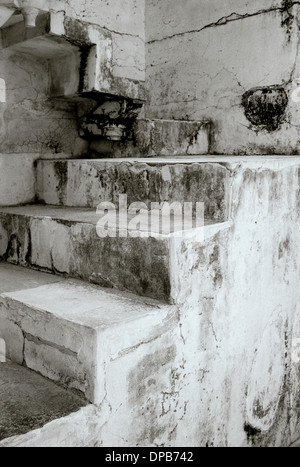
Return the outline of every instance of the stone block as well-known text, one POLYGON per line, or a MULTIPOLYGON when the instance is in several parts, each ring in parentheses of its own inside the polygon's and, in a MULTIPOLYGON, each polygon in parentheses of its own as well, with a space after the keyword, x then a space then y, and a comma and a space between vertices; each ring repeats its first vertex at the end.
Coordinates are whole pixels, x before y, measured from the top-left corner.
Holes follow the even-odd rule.
MULTIPOLYGON (((131 353, 140 346, 153 341, 171 330, 177 321, 176 307, 161 304, 155 301, 139 298, 123 293, 109 291, 78 281, 63 280, 57 283, 1 294, 0 333, 6 341, 8 349, 14 349, 9 354, 11 359, 20 363, 24 362, 27 367, 66 387, 80 391, 89 400, 99 406, 106 396, 106 368, 110 368, 111 362, 131 353), (20 333, 17 340, 21 344, 17 353, 16 330, 20 333)), ((129 358, 126 374, 135 366, 135 356, 131 362, 129 358)), ((22 273, 26 277, 26 269, 22 273)))

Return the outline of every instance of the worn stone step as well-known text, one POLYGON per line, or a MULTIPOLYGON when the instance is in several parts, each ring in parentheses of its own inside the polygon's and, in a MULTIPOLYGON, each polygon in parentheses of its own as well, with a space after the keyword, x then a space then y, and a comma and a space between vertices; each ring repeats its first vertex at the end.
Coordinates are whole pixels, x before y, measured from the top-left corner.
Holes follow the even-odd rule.
POLYGON ((99 435, 101 428, 101 423, 99 423, 100 416, 96 406, 90 404, 75 412, 49 422, 41 428, 34 429, 24 434, 18 434, 0 441, 0 447, 27 447, 31 448, 36 447, 49 447, 53 448, 62 447, 101 447, 101 440, 99 435))
MULTIPOLYGON (((120 230, 116 230, 116 237, 99 238, 96 227, 100 217, 93 208, 71 208, 42 205, 29 205, 28 206, 0 208, 0 259, 12 263, 82 279, 106 287, 110 287, 129 291, 139 295, 146 296, 165 301, 172 301, 174 294, 172 290, 172 282, 177 273, 175 267, 171 266, 174 255, 174 234, 167 235, 159 234, 160 226, 151 225, 151 231, 144 231, 145 237, 133 237, 120 238, 120 230)), ((184 232, 178 231, 178 235, 195 235, 203 233, 201 227, 184 232)), ((214 229, 215 221, 207 220, 205 229, 214 229)), ((122 230, 123 235, 126 231, 122 230)))
POLYGON ((24 367, 12 362, 0 363, 0 441, 26 434, 34 430, 40 429, 45 425, 53 421, 67 416, 80 410, 80 408, 88 405, 88 403, 84 398, 58 386, 44 377, 24 367))
POLYGON ((47 204, 68 206, 95 207, 101 202, 105 201, 118 203, 120 194, 126 194, 128 203, 143 202, 149 207, 152 202, 181 202, 204 203, 206 217, 218 221, 224 221, 228 218, 229 198, 229 182, 230 172, 224 163, 218 162, 218 158, 200 157, 170 158, 127 159, 75 160, 41 160, 37 162, 37 197, 39 201, 47 204))
MULTIPOLYGON (((79 281, 60 278, 53 279, 51 275, 35 271, 29 271, 22 267, 0 263, 0 338, 5 341, 7 358, 16 363, 21 364, 70 389, 78 390, 90 401, 99 406, 104 401, 107 391, 107 375, 122 356, 126 356, 127 366, 121 370, 128 375, 136 363, 136 358, 143 353, 135 351, 142 345, 146 348, 148 343, 152 343, 174 329, 178 320, 177 310, 175 306, 163 305, 155 301, 105 289, 79 281)), ((114 374, 113 382, 118 380, 118 375, 114 374)), ((159 346, 154 351, 161 350, 159 346)))

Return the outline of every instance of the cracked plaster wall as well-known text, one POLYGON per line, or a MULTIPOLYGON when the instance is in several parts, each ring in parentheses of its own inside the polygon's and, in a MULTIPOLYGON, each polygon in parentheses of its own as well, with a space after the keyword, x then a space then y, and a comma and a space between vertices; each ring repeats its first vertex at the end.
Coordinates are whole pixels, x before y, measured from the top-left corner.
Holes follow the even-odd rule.
POLYGON ((52 0, 53 8, 57 10, 61 9, 65 9, 66 15, 86 22, 96 24, 107 30, 112 34, 113 46, 113 76, 145 81, 145 0, 124 0, 116 2, 116 0, 52 0))
POLYGON ((149 97, 147 112, 147 118, 188 119, 192 120, 211 119, 214 123, 214 141, 212 152, 226 154, 286 154, 299 153, 300 147, 298 128, 300 106, 292 101, 291 95, 296 86, 295 82, 300 76, 298 55, 299 33, 298 17, 300 18, 299 3, 291 0, 229 0, 222 2, 215 0, 202 0, 176 1, 176 9, 172 0, 146 0, 146 80, 149 97), (256 86, 282 86, 288 95, 288 104, 279 129, 273 131, 253 126, 246 117, 242 104, 242 95, 256 86))
MULTIPOLYGON (((51 154, 82 155, 84 142, 78 138, 77 110, 75 103, 61 102, 49 99, 49 62, 43 58, 22 54, 18 54, 6 49, 0 51, 0 77, 6 88, 5 97, 1 90, 0 115, 0 154, 51 154)), ((119 3, 117 9, 114 1, 90 0, 83 1, 73 0, 52 0, 50 4, 51 8, 56 11, 64 10, 67 16, 91 23, 99 25, 112 33, 113 47, 113 75, 117 77, 141 80, 145 79, 144 8, 144 0, 126 0, 119 3)))

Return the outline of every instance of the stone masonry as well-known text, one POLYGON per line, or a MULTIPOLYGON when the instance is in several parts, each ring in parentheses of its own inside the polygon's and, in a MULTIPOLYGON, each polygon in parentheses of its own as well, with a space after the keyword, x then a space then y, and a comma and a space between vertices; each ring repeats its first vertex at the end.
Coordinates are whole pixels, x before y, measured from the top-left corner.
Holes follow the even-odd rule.
POLYGON ((0 447, 281 447, 297 446, 300 438, 299 387, 300 297, 299 293, 300 237, 298 226, 300 213, 299 102, 299 2, 283 0, 187 0, 0 0, 0 447), (190 223, 176 224, 183 214, 174 208, 189 205, 190 223), (102 214, 112 219, 105 236, 98 225, 102 214), (201 206, 201 225, 195 222, 201 206), (159 217, 148 217, 154 210, 159 217))

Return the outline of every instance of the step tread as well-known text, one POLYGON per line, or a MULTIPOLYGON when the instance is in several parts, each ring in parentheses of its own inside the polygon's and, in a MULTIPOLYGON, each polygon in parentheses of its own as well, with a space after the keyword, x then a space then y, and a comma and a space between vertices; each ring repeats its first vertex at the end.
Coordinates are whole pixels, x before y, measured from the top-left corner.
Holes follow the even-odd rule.
POLYGON ((30 269, 24 269, 24 267, 12 265, 4 262, 0 262, 0 294, 5 293, 9 293, 27 289, 34 289, 34 288, 63 281, 65 278, 48 273, 43 273, 30 269))
MULTIPOLYGON (((185 219, 179 218, 180 222, 167 218, 165 223, 162 219, 149 217, 147 210, 144 227, 140 228, 135 221, 129 224, 123 219, 124 223, 116 225, 117 216, 108 219, 108 232, 104 232, 102 224, 96 227, 96 223, 101 220, 101 215, 96 213, 96 208, 77 208, 55 207, 47 205, 29 205, 18 207, 0 208, 0 258, 8 263, 20 265, 82 280, 105 287, 128 291, 137 295, 149 297, 165 302, 172 302, 174 290, 172 289, 173 279, 176 271, 170 267, 181 238, 202 242, 224 228, 224 223, 206 219, 204 230, 202 226, 203 220, 199 219, 191 226, 186 227, 185 219)), ((107 225, 104 219, 102 223, 105 230, 107 225)))
POLYGON ((104 288, 75 279, 56 278, 49 274, 37 271, 30 271, 19 266, 0 263, 0 277, 1 285, 0 290, 2 298, 6 297, 25 305, 47 313, 69 322, 94 329, 108 327, 139 318, 143 318, 156 311, 169 306, 155 300, 137 296, 127 293, 104 288), (10 282, 14 281, 13 287, 10 282))
POLYGON ((46 206, 30 206, 0 209, 0 255, 2 259, 10 263, 52 272, 82 280, 105 287, 129 291, 138 295, 142 295, 165 301, 169 301, 169 250, 170 236, 165 236, 158 234, 136 235, 140 238, 132 238, 129 234, 123 238, 113 231, 111 236, 103 238, 97 234, 96 223, 100 218, 95 209, 84 210, 83 215, 81 209, 63 208, 54 208, 46 206))
MULTIPOLYGON (((39 218, 50 218, 67 222, 82 223, 86 223, 96 225, 99 220, 99 215, 96 211, 96 208, 82 207, 59 206, 39 204, 27 204, 29 205, 16 206, 0 207, 0 213, 4 213, 39 218)), ((205 225, 219 224, 224 222, 205 217, 204 221, 205 225)), ((133 215, 126 214, 129 219, 135 216, 133 215)), ((116 209, 117 215, 120 212, 116 209)), ((122 212, 120 217, 124 217, 122 212)))
POLYGON ((75 394, 62 388, 40 375, 26 368, 11 362, 0 363, 0 440, 19 435, 25 434, 31 431, 42 427, 46 424, 56 419, 64 417, 72 413, 76 412, 81 408, 88 405, 87 401, 75 394))
POLYGON ((79 159, 74 158, 58 157, 52 159, 51 156, 46 158, 38 159, 38 161, 49 162, 65 162, 77 164, 84 163, 94 163, 98 165, 110 163, 116 164, 120 164, 124 163, 133 165, 139 163, 143 163, 151 165, 174 164, 182 165, 189 164, 194 164, 219 163, 234 161, 240 161, 241 159, 237 156, 180 156, 146 157, 135 157, 121 158, 111 157, 95 158, 83 157, 79 159))
POLYGON ((262 164, 260 163, 266 164, 270 161, 288 161, 293 163, 299 159, 299 155, 255 155, 251 156, 243 155, 217 155, 179 156, 138 157, 129 157, 117 158, 111 157, 91 158, 87 156, 79 159, 75 158, 72 158, 72 156, 66 157, 58 155, 54 158, 52 154, 49 154, 40 159, 38 159, 46 162, 55 161, 63 161, 76 163, 91 162, 98 164, 104 163, 113 163, 117 164, 124 163, 132 164, 139 163, 145 163, 153 165, 170 164, 191 164, 196 163, 200 164, 205 163, 212 163, 216 164, 220 163, 224 164, 239 163, 244 162, 250 165, 253 163, 262 164))
POLYGON ((31 204, 29 205, 19 206, 5 207, 1 207, 0 210, 1 213, 5 213, 24 216, 28 217, 43 218, 45 217, 68 222, 81 223, 86 223, 96 225, 99 219, 99 215, 96 214, 96 208, 73 207, 55 206, 51 205, 35 204, 31 204))

